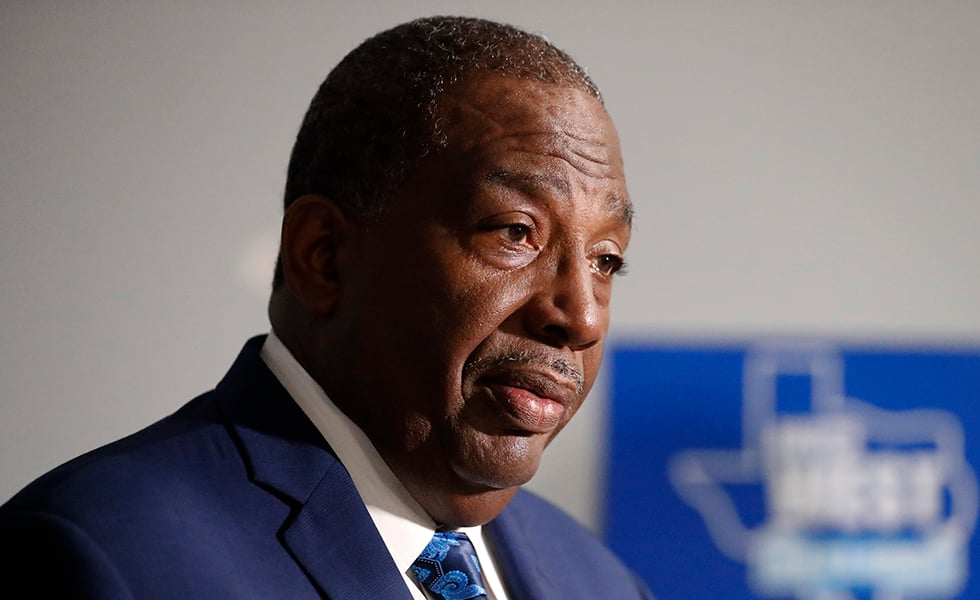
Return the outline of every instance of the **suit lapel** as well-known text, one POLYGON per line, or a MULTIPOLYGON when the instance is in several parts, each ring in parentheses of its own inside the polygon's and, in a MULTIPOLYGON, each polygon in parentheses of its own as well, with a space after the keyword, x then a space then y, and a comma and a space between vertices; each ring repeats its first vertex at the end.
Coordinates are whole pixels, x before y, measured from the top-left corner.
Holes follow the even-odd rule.
POLYGON ((536 600, 543 600, 576 597, 576 590, 562 590, 561 581, 554 578, 552 572, 541 567, 547 561, 527 543, 527 532, 535 529, 522 523, 513 510, 505 509, 499 516, 484 527, 485 532, 489 540, 498 569, 512 599, 532 598, 536 600))
POLYGON ((217 387, 220 405, 239 444, 251 481, 293 507, 279 531, 286 549, 324 596, 334 600, 361 600, 365 598, 411 599, 402 577, 388 552, 347 472, 318 432, 266 366, 258 353, 264 338, 255 338, 249 341, 230 371, 217 387))
POLYGON ((284 541, 297 560, 329 598, 357 600, 373 598, 412 600, 403 579, 385 546, 345 469, 337 462, 283 532, 284 541))

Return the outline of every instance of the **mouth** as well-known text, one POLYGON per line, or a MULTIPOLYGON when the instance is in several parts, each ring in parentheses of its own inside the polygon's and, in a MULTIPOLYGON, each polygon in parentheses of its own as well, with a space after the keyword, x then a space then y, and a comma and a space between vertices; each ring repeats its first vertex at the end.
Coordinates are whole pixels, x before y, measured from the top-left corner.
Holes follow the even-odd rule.
POLYGON ((489 390, 502 420, 510 433, 520 435, 551 434, 562 424, 568 408, 578 394, 578 385, 573 381, 548 371, 531 370, 525 368, 500 370, 482 376, 480 383, 489 390))

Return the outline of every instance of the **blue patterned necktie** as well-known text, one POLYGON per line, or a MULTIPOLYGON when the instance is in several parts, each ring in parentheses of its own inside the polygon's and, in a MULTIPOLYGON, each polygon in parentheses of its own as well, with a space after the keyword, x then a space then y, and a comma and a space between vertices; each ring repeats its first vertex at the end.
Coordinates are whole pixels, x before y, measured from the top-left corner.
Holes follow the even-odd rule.
POLYGON ((437 532, 422 553, 411 566, 411 570, 426 591, 427 597, 433 600, 454 600, 487 599, 487 593, 485 589, 477 556, 469 539, 463 532, 437 532))

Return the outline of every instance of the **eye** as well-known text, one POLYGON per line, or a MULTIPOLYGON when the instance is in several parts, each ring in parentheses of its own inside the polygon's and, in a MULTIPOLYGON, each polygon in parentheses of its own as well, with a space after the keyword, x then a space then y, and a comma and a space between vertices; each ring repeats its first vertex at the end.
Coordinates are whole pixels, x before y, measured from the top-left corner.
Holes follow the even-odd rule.
POLYGON ((626 270, 626 264, 624 258, 618 255, 612 254, 604 254, 597 257, 593 263, 593 268, 600 274, 606 276, 611 276, 615 274, 625 274, 626 270))
POLYGON ((522 211, 512 211, 494 213, 475 224, 475 228, 467 237, 471 249, 488 262, 502 269, 512 269, 524 267, 536 258, 548 243, 547 228, 540 228, 534 218, 522 211))
POLYGON ((503 236, 510 242, 517 244, 524 244, 528 243, 531 232, 531 227, 525 224, 519 223, 503 225, 500 229, 503 236))

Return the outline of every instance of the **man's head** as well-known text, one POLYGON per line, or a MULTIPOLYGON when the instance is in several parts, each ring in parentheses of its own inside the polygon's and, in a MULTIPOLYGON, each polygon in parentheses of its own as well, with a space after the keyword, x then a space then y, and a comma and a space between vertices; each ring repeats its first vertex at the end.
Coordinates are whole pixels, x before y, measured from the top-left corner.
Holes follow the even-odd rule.
POLYGON ((480 524, 494 517, 537 468, 543 449, 575 413, 595 379, 608 322, 612 280, 629 240, 631 212, 616 133, 591 82, 569 58, 542 39, 502 25, 471 19, 435 18, 400 26, 364 42, 333 71, 314 99, 294 149, 287 187, 279 281, 269 309, 276 332, 332 399, 364 431, 408 490, 437 522, 453 525, 480 524))
MULTIPOLYGON (((471 72, 494 72, 514 77, 576 87, 601 100, 600 92, 582 68, 568 55, 542 38, 504 24, 480 19, 460 17, 433 17, 415 20, 377 34, 350 52, 329 74, 314 97, 301 126, 291 155, 284 197, 285 209, 296 199, 309 193, 330 196, 352 216, 371 218, 380 213, 394 191, 421 158, 445 144, 435 107, 442 94, 471 72)), ((276 269, 274 288, 282 283, 281 267, 276 269)))

